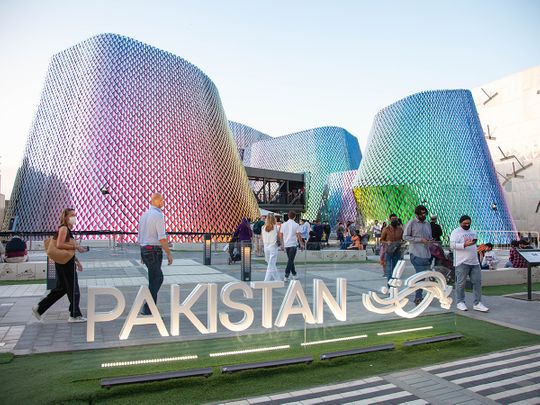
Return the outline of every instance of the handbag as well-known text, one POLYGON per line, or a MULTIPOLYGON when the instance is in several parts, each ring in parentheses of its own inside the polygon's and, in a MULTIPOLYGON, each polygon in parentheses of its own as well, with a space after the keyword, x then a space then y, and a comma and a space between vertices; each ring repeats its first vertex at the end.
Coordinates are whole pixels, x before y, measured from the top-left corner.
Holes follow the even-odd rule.
MULTIPOLYGON (((56 240, 51 237, 44 241, 44 245, 47 256, 51 259, 56 263, 61 264, 65 264, 71 260, 75 255, 75 251, 62 249, 59 249, 56 244, 56 240)), ((73 239, 70 239, 69 243, 73 243, 73 239)))

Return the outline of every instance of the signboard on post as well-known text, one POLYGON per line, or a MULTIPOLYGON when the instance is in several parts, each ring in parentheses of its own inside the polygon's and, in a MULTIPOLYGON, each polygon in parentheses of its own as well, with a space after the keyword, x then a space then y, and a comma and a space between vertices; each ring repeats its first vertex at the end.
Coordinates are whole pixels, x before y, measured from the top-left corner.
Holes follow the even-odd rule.
POLYGON ((531 268, 540 265, 540 249, 517 249, 517 251, 521 256, 522 258, 526 260, 528 264, 527 271, 527 300, 530 301, 532 300, 532 272, 531 268))

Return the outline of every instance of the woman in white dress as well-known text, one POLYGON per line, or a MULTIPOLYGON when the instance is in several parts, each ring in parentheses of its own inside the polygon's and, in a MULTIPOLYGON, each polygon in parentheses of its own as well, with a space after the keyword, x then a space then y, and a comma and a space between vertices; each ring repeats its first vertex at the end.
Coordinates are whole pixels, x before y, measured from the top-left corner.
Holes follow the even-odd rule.
POLYGON ((267 216, 265 224, 262 229, 262 236, 264 247, 265 260, 267 263, 267 270, 264 281, 282 281, 282 278, 279 273, 276 266, 278 251, 278 228, 276 224, 276 218, 271 214, 267 216))

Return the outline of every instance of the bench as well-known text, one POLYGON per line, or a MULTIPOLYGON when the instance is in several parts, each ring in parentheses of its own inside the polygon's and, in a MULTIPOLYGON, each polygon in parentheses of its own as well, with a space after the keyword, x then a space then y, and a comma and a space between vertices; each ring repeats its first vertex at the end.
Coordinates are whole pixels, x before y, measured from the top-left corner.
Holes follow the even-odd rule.
POLYGON ((102 379, 100 384, 102 388, 109 388, 113 386, 131 384, 159 381, 180 378, 193 377, 198 376, 209 377, 213 372, 212 368, 203 368, 201 369, 196 369, 172 372, 167 372, 143 375, 138 375, 123 377, 119 377, 102 379))
MULTIPOLYGON (((527 284, 527 268, 502 268, 494 270, 482 270, 482 286, 488 286, 506 285, 527 284)), ((540 268, 534 266, 531 270, 532 282, 540 282, 540 268)))
POLYGON ((313 362, 313 357, 309 356, 294 358, 287 359, 270 361, 251 363, 246 363, 221 367, 221 373, 231 373, 240 371, 257 369, 264 368, 269 368, 289 365, 298 364, 309 364, 313 362))
POLYGON ((16 263, 0 263, 0 280, 27 280, 46 279, 47 261, 28 261, 30 262, 16 263))

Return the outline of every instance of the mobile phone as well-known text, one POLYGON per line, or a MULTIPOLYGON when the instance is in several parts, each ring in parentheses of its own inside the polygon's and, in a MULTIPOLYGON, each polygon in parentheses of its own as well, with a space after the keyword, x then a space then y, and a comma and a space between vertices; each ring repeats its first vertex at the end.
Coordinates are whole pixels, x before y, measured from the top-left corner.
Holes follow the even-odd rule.
POLYGON ((477 243, 477 239, 473 239, 472 242, 474 242, 476 244, 477 243))
POLYGON ((86 245, 85 250, 87 253, 90 249, 90 247, 88 246, 87 247, 86 245))

